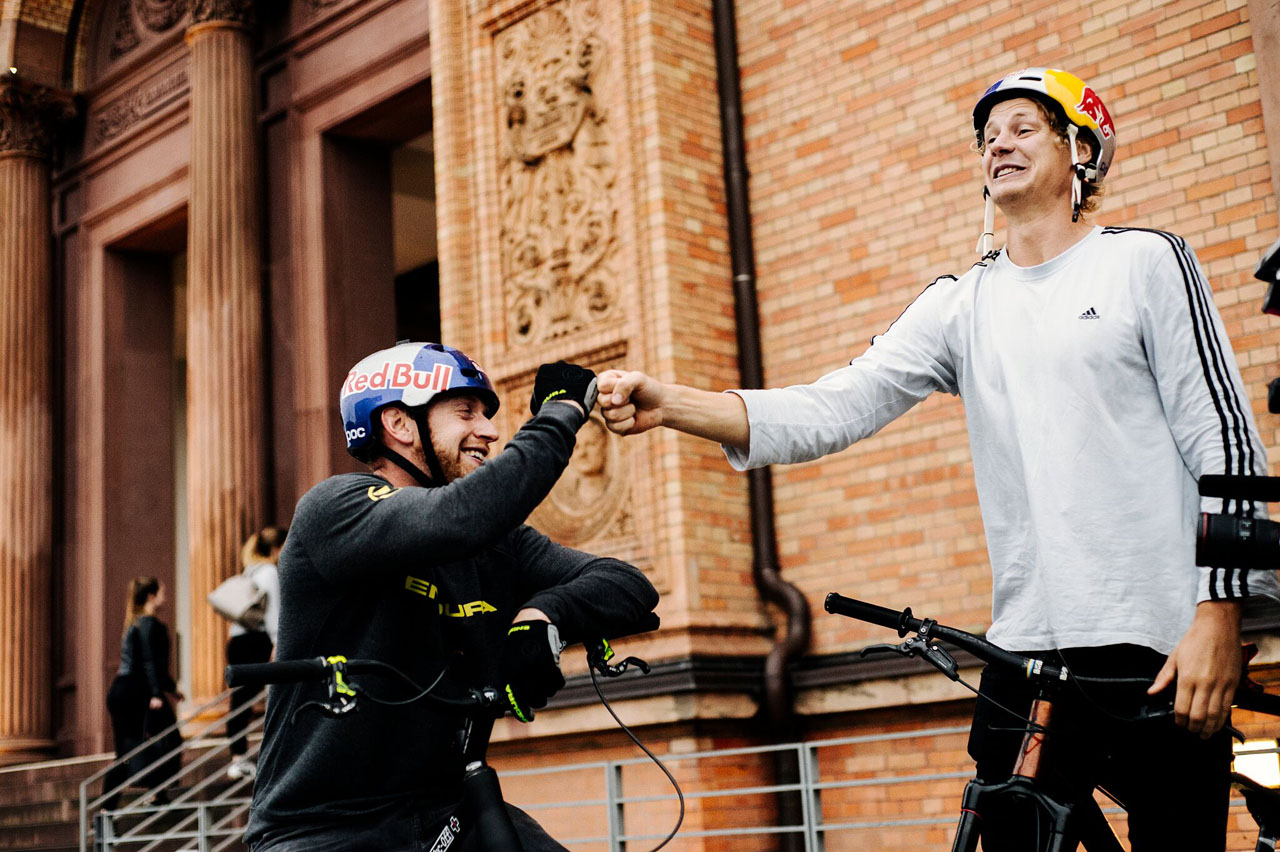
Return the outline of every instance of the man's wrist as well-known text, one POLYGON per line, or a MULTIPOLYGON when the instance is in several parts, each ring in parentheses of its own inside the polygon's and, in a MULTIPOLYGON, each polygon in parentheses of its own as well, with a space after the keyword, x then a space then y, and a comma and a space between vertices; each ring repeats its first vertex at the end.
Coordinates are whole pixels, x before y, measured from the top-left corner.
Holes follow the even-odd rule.
POLYGON ((512 621, 513 624, 528 621, 542 621, 550 623, 552 620, 540 609, 533 607, 524 607, 515 616, 512 621))
POLYGON ((549 401, 552 403, 558 403, 572 406, 581 416, 585 416, 586 414, 581 404, 574 400, 568 399, 556 399, 549 401))
POLYGON ((1220 624, 1234 629, 1238 632, 1242 623, 1243 602, 1234 600, 1222 601, 1206 600, 1197 604, 1195 615, 1196 619, 1211 619, 1220 624))

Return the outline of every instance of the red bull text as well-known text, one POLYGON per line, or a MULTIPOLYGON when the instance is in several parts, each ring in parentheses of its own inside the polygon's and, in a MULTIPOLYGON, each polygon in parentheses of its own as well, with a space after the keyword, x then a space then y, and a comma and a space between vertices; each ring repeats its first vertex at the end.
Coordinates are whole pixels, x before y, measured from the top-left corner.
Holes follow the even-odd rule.
POLYGON ((429 372, 415 369, 412 363, 405 362, 393 363, 388 361, 380 369, 370 373, 362 372, 353 369, 347 376, 341 391, 343 396, 368 390, 407 388, 411 386, 421 390, 443 391, 448 388, 453 370, 452 366, 436 363, 429 372))

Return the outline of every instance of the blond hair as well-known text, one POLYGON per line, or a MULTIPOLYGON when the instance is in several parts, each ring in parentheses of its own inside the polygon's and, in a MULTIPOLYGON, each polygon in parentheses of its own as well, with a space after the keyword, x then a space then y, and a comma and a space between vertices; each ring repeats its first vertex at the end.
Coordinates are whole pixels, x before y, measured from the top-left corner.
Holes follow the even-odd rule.
POLYGON ((265 561, 275 562, 287 536, 287 528, 275 526, 266 526, 248 537, 242 546, 240 555, 243 566, 265 561))

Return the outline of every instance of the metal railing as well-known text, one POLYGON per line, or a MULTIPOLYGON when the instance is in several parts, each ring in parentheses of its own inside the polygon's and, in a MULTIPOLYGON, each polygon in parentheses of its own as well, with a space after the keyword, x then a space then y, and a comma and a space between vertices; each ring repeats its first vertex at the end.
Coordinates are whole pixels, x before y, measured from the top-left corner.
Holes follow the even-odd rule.
MULTIPOLYGON (((772 745, 661 754, 682 786, 689 815, 677 838, 739 838, 730 848, 761 848, 785 835, 806 852, 824 852, 834 835, 842 834, 838 848, 941 848, 949 844, 965 779, 972 777, 972 768, 963 756, 956 771, 930 771, 925 754, 937 752, 936 742, 903 749, 904 741, 956 739, 940 748, 962 748, 970 727, 964 725, 772 745), (779 796, 798 796, 798 822, 781 824, 776 806, 779 796), (777 783, 767 779, 779 769, 779 758, 787 758, 789 780, 777 783)), ((677 797, 645 756, 523 769, 499 769, 508 800, 532 813, 563 844, 575 850, 595 849, 621 852, 660 840, 675 820, 677 797), (555 798, 563 790, 590 791, 587 798, 555 798)), ((237 844, 243 830, 238 823, 248 809, 251 779, 242 779, 209 800, 198 799, 219 774, 201 779, 165 807, 135 805, 99 815, 94 829, 95 849, 150 852, 171 841, 181 841, 183 851, 220 852, 237 844)), ((87 786, 106 774, 108 766, 81 784, 82 851, 89 836, 84 816, 112 792, 87 800, 87 786)), ((189 764, 192 768, 206 763, 229 746, 226 742, 189 764)), ((1119 807, 1104 807, 1107 817, 1124 817, 1119 807)), ((1243 808, 1243 801, 1233 797, 1231 809, 1243 808)), ((207 725, 204 732, 224 722, 225 717, 207 725)), ((258 745, 250 739, 250 756, 258 745)))
MULTIPOLYGON (((721 813, 753 813, 765 817, 754 824, 695 827, 687 820, 679 838, 797 836, 805 852, 824 852, 828 835, 836 832, 955 825, 957 808, 942 809, 936 817, 924 814, 891 818, 828 819, 824 813, 844 791, 880 787, 886 802, 895 798, 890 788, 908 784, 936 785, 933 796, 959 800, 964 781, 973 776, 971 771, 905 773, 840 771, 834 766, 824 766, 822 752, 904 740, 967 735, 969 726, 920 729, 893 733, 774 745, 663 754, 662 759, 686 788, 684 797, 691 810, 719 799, 728 803, 721 813), (780 756, 791 756, 794 781, 701 789, 695 784, 704 774, 697 765, 737 760, 759 776, 772 774, 780 756), (799 796, 799 823, 778 825, 772 802, 785 793, 799 796), (741 807, 745 799, 762 803, 756 808, 741 807)), ((628 768, 649 765, 648 757, 500 771, 500 776, 518 790, 520 778, 549 779, 560 773, 579 777, 561 784, 543 780, 537 785, 543 789, 583 788, 584 784, 604 791, 604 797, 549 801, 520 801, 519 793, 509 799, 541 818, 560 808, 573 811, 573 826, 596 825, 604 830, 598 833, 569 835, 552 831, 559 841, 574 850, 594 846, 614 852, 624 852, 628 843, 660 841, 666 834, 658 828, 674 823, 676 799, 674 791, 652 794, 628 793, 624 784, 628 768), (663 817, 653 813, 662 805, 667 805, 663 817), (590 781, 592 775, 599 779, 597 786, 590 781)))
MULTIPOLYGON (((715 800, 725 803, 704 828, 687 820, 677 839, 725 837, 740 839, 728 848, 745 848, 756 837, 756 848, 773 849, 768 838, 789 835, 804 852, 825 852, 829 844, 838 849, 950 848, 965 782, 974 776, 972 766, 962 753, 955 771, 929 770, 928 747, 892 750, 902 740, 955 737, 961 753, 970 728, 966 725, 923 729, 777 745, 659 755, 685 789, 684 798, 692 807, 715 800), (786 783, 716 785, 716 763, 736 758, 756 760, 747 773, 761 778, 775 772, 775 756, 791 755, 794 780, 786 783), (801 797, 798 823, 779 824, 776 797, 790 793, 801 797), (878 747, 884 760, 876 765, 854 765, 878 747), (740 807, 754 798, 758 807, 740 807)), ((575 850, 620 852, 651 847, 674 822, 677 798, 671 789, 646 795, 627 789, 643 785, 658 790, 658 774, 643 757, 524 769, 498 769, 509 800, 534 814, 561 843, 575 850), (555 800, 538 795, 540 790, 603 790, 604 796, 555 800), (572 816, 557 820, 558 809, 572 816), (522 777, 537 784, 521 785, 522 777)), ((1106 801, 1102 813, 1119 825, 1125 820, 1124 810, 1106 801)), ((1232 796, 1231 813, 1244 813, 1244 799, 1232 796)))
MULTIPOLYGON (((249 807, 253 779, 246 777, 221 786, 232 740, 212 732, 224 729, 228 720, 251 712, 265 694, 265 690, 236 709, 201 723, 200 717, 226 700, 232 691, 228 689, 82 781, 79 788, 79 852, 109 852, 126 849, 136 852, 154 852, 172 841, 183 843, 183 848, 211 852, 227 849, 239 842, 243 829, 239 824, 249 807), (179 745, 153 758, 110 789, 104 789, 95 797, 90 797, 89 790, 118 767, 124 766, 177 730, 187 730, 188 736, 179 745), (131 786, 147 783, 147 791, 124 807, 107 810, 102 805, 131 786), (178 757, 182 766, 158 783, 151 783, 157 768, 178 757), (153 804, 157 796, 175 794, 167 804, 153 804), (202 752, 192 760, 179 758, 186 752, 202 752)), ((245 758, 254 758, 259 747, 262 718, 249 723, 242 734, 248 745, 245 758)))

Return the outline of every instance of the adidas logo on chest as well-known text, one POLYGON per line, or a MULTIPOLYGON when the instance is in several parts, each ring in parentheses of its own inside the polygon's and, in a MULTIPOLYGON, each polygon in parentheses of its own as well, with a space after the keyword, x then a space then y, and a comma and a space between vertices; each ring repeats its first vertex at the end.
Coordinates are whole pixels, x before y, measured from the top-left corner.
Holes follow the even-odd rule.
POLYGON ((1093 306, 1091 306, 1079 315, 1077 319, 1084 320, 1097 320, 1101 318, 1100 314, 1096 310, 1093 306))

